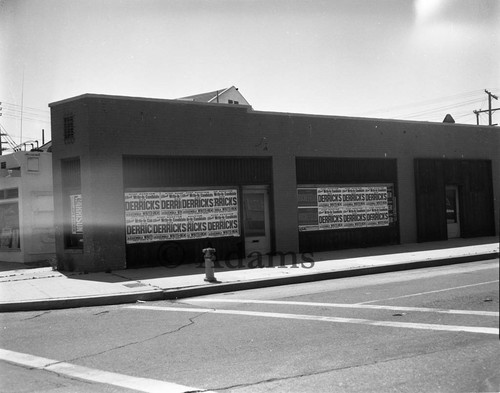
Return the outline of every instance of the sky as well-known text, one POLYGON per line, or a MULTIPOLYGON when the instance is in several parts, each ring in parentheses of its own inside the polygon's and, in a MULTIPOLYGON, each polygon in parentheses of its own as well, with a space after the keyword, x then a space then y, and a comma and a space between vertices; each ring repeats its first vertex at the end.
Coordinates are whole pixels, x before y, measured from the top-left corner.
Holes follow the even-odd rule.
MULTIPOLYGON (((16 144, 33 140, 41 141, 43 128, 46 141, 50 140, 50 103, 87 93, 171 99, 236 86, 255 110, 263 111, 343 116, 384 118, 441 122, 449 112, 458 123, 476 124, 475 110, 488 109, 488 96, 485 89, 500 97, 500 1, 496 0, 0 0, 0 129, 16 144)), ((480 114, 480 124, 488 124, 487 114, 480 114)), ((493 115, 494 122, 500 123, 500 110, 493 115)), ((493 108, 500 107, 500 102, 493 99, 493 108)))

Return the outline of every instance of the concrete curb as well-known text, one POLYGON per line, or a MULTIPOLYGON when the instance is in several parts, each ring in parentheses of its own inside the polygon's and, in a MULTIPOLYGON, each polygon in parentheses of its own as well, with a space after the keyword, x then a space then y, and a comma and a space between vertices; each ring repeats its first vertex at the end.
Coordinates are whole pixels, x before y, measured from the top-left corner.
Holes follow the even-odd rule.
POLYGON ((155 290, 146 292, 103 295, 95 295, 83 297, 77 297, 39 300, 18 302, 6 303, 0 303, 0 312, 37 311, 86 307, 90 307, 131 303, 139 301, 151 301, 164 300, 164 295, 162 290, 155 290))
POLYGON ((391 272, 431 267, 442 266, 479 261, 485 259, 500 257, 498 252, 484 254, 480 254, 458 257, 438 259, 433 259, 397 264, 378 266, 351 269, 347 270, 331 271, 293 276, 244 281, 229 283, 218 283, 188 288, 181 288, 164 290, 165 299, 170 300, 192 297, 243 290, 302 283, 333 279, 359 276, 391 272))
POLYGON ((301 275, 232 282, 230 283, 208 284, 192 287, 168 289, 158 289, 140 292, 105 295, 95 295, 84 297, 78 297, 51 299, 6 303, 0 303, 0 312, 37 311, 85 307, 90 307, 134 303, 138 301, 148 301, 169 300, 243 290, 310 282, 391 272, 464 263, 472 262, 499 257, 499 252, 470 255, 465 256, 409 262, 400 264, 394 264, 315 273, 301 275))

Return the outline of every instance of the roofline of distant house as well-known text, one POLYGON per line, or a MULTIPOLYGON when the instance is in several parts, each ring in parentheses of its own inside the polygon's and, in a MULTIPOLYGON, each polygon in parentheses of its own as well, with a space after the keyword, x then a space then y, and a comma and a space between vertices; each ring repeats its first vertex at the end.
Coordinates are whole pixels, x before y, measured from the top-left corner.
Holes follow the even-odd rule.
POLYGON ((232 86, 220 91, 216 91, 215 97, 214 95, 208 102, 209 103, 213 102, 213 100, 215 100, 234 86, 232 86))
POLYGON ((436 122, 427 121, 409 120, 365 117, 359 117, 335 115, 312 114, 302 113, 283 112, 263 111, 255 110, 249 105, 206 102, 182 100, 183 99, 167 99, 127 96, 108 95, 104 94, 87 93, 51 103, 48 105, 50 108, 71 102, 88 98, 97 99, 99 98, 121 100, 151 102, 166 102, 181 105, 201 105, 217 107, 223 107, 244 110, 250 113, 259 114, 264 114, 280 116, 309 117, 331 119, 346 119, 366 121, 378 121, 402 123, 431 124, 439 124, 444 126, 465 127, 471 127, 469 126, 490 128, 493 126, 485 125, 478 125, 458 123, 436 122))
POLYGON ((207 100, 203 101, 198 101, 201 102, 209 103, 218 98, 219 97, 226 92, 232 88, 238 89, 234 87, 236 86, 231 86, 226 88, 219 90, 212 91, 204 93, 197 94, 183 97, 180 97, 175 100, 179 100, 194 101, 202 97, 206 96, 211 97, 207 100))

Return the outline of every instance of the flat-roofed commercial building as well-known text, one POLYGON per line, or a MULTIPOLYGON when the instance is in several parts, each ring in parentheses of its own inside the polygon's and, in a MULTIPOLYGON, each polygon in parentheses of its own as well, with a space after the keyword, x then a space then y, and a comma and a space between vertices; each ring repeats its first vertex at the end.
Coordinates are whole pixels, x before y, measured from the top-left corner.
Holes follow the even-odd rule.
POLYGON ((253 111, 249 105, 221 104, 87 94, 51 104, 53 163, 57 255, 61 269, 101 271, 166 263, 198 261, 209 239, 221 259, 271 253, 308 252, 449 239, 453 237, 491 236, 498 232, 499 160, 499 133, 496 127, 253 111))

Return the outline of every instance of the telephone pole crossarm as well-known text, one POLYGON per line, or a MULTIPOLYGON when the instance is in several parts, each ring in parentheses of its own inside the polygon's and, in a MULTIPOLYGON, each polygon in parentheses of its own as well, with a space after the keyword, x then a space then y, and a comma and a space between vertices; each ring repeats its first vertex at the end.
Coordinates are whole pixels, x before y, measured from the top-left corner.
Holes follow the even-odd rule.
MULTIPOLYGON (((487 110, 475 110, 472 112, 476 114, 488 112, 490 111, 489 109, 487 110)), ((493 110, 493 112, 499 110, 500 110, 500 108, 495 108, 491 109, 492 112, 493 110)))
POLYGON ((488 109, 486 110, 474 110, 473 112, 476 116, 477 125, 479 125, 479 114, 487 112, 489 120, 488 123, 489 126, 493 126, 492 115, 494 111, 500 110, 500 108, 492 108, 492 99, 498 100, 498 96, 497 96, 493 94, 489 91, 485 89, 484 91, 488 96, 488 109))

